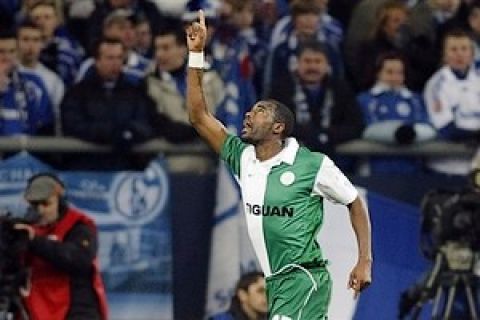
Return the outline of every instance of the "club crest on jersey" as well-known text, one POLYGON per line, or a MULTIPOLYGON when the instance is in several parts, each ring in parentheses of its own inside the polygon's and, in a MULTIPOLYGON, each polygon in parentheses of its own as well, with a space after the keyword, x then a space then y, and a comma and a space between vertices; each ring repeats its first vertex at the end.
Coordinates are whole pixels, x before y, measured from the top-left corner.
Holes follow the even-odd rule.
POLYGON ((293 172, 289 171, 285 172, 280 176, 280 181, 284 186, 288 186, 292 184, 295 180, 295 175, 293 172))

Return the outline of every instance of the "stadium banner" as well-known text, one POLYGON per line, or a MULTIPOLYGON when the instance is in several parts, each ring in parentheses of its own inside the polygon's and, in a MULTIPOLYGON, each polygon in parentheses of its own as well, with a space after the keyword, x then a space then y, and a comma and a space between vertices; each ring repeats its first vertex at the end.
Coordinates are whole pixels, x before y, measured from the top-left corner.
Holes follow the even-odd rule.
POLYGON ((69 203, 85 212, 96 221, 99 231, 99 256, 103 278, 106 286, 111 320, 173 320, 172 265, 170 207, 170 188, 168 174, 162 158, 155 159, 142 171, 97 172, 55 171, 29 154, 23 152, 0 162, 0 209, 4 212, 9 211, 16 216, 21 216, 27 210, 27 205, 23 199, 23 192, 29 177, 36 173, 44 171, 56 173, 65 183, 69 203))
MULTIPOLYGON (((346 320, 397 319, 399 297, 402 292, 414 283, 427 268, 426 262, 422 257, 419 250, 419 213, 416 207, 358 188, 370 211, 372 224, 374 262, 373 275, 374 283, 369 289, 362 293, 359 299, 354 300, 352 290, 347 290, 347 283, 350 271, 356 263, 357 251, 355 236, 351 225, 347 207, 325 201, 325 209, 324 224, 317 238, 328 261, 333 280, 332 298, 328 318, 346 320)), ((252 250, 245 226, 243 212, 239 192, 234 179, 225 168, 220 167, 218 178, 217 200, 211 248, 207 303, 207 315, 212 315, 227 309, 235 283, 242 273, 259 267, 252 250)))

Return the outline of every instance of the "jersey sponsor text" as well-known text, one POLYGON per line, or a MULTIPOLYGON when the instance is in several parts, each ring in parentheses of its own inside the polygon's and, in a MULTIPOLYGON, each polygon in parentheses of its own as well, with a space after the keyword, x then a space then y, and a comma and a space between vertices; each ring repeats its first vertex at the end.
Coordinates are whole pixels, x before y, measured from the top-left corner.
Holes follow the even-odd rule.
POLYGON ((292 217, 294 213, 294 209, 291 207, 280 206, 258 205, 254 204, 246 203, 247 210, 249 214, 259 215, 266 216, 279 216, 286 217, 284 216, 292 217))

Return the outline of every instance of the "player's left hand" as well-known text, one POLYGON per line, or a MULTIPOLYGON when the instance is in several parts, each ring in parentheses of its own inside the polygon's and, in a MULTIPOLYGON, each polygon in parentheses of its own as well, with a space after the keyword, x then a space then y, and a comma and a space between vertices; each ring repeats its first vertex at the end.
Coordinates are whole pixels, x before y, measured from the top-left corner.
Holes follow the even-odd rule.
POLYGON ((371 260, 360 259, 357 263, 353 269, 350 274, 348 284, 348 288, 354 289, 354 298, 356 299, 359 295, 361 291, 362 291, 370 285, 372 281, 371 276, 371 267, 372 263, 371 260))

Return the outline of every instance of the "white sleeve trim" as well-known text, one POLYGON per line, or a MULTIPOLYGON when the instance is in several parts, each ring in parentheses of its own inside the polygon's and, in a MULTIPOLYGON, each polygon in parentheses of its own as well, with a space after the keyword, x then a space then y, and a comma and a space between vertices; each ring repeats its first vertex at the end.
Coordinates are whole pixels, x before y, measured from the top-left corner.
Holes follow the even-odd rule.
POLYGON ((318 195, 334 203, 339 203, 345 205, 352 203, 358 195, 358 191, 356 189, 344 174, 340 170, 329 157, 325 156, 318 171, 313 188, 313 193, 318 195))

